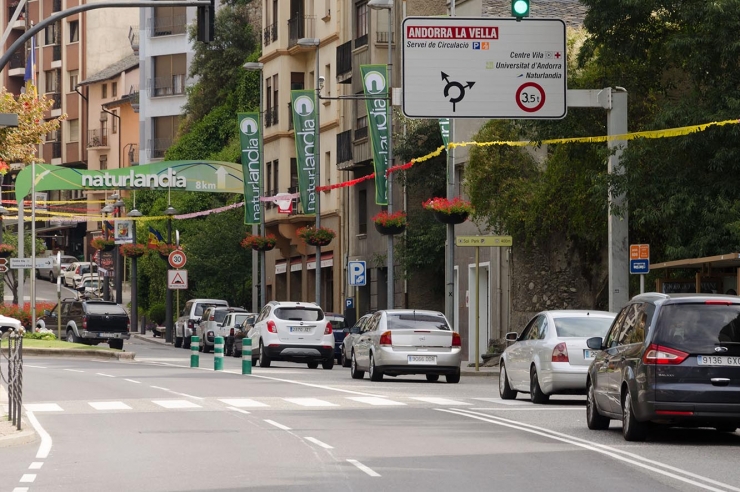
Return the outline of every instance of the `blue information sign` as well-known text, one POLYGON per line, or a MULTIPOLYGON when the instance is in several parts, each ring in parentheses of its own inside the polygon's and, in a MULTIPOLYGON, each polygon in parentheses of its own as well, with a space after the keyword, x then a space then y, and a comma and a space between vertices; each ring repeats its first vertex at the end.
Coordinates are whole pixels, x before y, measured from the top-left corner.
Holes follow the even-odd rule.
POLYGON ((647 259, 631 259, 630 262, 630 274, 645 274, 649 273, 650 267, 650 261, 647 259))

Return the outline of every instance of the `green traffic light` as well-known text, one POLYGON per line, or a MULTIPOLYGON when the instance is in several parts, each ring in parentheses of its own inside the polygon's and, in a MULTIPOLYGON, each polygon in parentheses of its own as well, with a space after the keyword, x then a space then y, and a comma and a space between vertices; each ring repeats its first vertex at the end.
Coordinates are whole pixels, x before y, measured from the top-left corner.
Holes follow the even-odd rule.
POLYGON ((513 0, 512 5, 512 14, 516 17, 522 17, 529 16, 529 0, 513 0))

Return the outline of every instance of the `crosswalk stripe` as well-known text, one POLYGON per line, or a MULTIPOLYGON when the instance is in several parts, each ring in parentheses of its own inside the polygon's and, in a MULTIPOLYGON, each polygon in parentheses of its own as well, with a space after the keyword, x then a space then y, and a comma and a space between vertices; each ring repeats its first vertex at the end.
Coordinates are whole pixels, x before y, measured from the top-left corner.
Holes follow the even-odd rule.
POLYGON ((87 402, 90 406, 97 410, 132 410, 132 407, 122 402, 118 401, 114 401, 110 402, 87 402))
POLYGON ((231 406, 239 408, 258 407, 267 407, 270 405, 251 399, 219 399, 219 401, 231 406))
POLYGON ((171 409, 197 408, 202 408, 201 406, 194 403, 190 401, 184 400, 152 400, 152 402, 164 408, 171 409))
POLYGON ((411 397, 411 399, 433 404, 436 405, 471 405, 471 403, 463 402, 444 398, 434 397, 411 397))
POLYGON ((314 398, 285 398, 284 400, 301 406, 310 407, 320 407, 339 406, 339 405, 323 400, 318 399, 314 398))
POLYGON ((45 403, 43 404, 24 404, 24 408, 28 411, 37 412, 59 412, 63 411, 62 407, 55 403, 45 403))
POLYGON ((389 400, 385 398, 377 397, 347 397, 347 399, 375 406, 401 406, 406 405, 405 403, 389 400))

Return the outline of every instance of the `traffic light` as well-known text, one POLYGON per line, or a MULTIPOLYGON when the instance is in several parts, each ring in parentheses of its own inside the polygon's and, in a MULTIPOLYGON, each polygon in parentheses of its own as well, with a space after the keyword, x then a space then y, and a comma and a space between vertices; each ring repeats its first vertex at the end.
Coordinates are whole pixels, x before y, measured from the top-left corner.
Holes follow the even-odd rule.
POLYGON ((512 0, 511 6, 512 10, 512 16, 516 17, 518 21, 519 20, 524 17, 529 17, 530 11, 530 0, 512 0))
POLYGON ((210 6, 197 6, 197 40, 204 43, 209 43, 214 40, 215 22, 215 0, 210 0, 210 6))

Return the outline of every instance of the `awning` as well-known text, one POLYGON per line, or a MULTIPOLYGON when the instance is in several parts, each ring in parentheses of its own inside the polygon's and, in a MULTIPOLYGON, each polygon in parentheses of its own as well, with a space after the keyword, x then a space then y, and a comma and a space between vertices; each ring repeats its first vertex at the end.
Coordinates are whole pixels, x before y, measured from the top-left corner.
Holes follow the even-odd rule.
MULTIPOLYGON (((333 252, 327 252, 321 254, 321 268, 327 268, 333 266, 333 252)), ((316 266, 315 255, 308 256, 307 266, 307 270, 315 270, 316 266)))
POLYGON ((275 267, 275 274, 282 274, 286 273, 287 269, 287 264, 286 260, 280 260, 276 262, 275 267))
POLYGON ((301 271, 302 269, 302 258, 300 257, 293 257, 295 258, 291 258, 291 262, 290 269, 291 272, 301 271))
POLYGON ((705 267, 718 268, 740 268, 740 253, 729 253, 715 256, 677 260, 653 264, 650 265, 650 270, 688 268, 701 269, 705 267))

